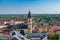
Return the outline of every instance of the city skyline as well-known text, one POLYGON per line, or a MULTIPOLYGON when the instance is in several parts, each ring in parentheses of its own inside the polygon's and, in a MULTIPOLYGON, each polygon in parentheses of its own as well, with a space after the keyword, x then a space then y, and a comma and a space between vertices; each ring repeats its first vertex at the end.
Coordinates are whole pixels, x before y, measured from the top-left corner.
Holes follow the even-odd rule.
POLYGON ((60 0, 0 0, 0 14, 27 14, 27 13, 29 10, 30 8, 31 13, 34 14, 46 14, 44 13, 49 14, 53 14, 51 13, 56 14, 58 14, 56 13, 60 14, 60 0))

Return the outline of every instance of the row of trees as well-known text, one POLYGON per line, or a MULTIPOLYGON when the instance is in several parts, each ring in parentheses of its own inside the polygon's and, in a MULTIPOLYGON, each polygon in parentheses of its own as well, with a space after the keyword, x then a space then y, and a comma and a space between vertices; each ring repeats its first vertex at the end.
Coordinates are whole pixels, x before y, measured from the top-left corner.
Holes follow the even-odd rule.
POLYGON ((13 19, 11 18, 16 19, 18 18, 19 19, 20 18, 24 18, 24 16, 0 16, 0 18, 1 20, 10 21, 10 19, 13 19))
POLYGON ((50 26, 52 23, 52 17, 50 16, 44 16, 40 18, 39 21, 39 22, 44 21, 48 22, 50 26))
POLYGON ((48 35, 48 39, 53 40, 58 40, 60 38, 60 34, 54 33, 55 34, 50 34, 48 35))
POLYGON ((41 17, 37 19, 38 18, 33 19, 37 22, 48 22, 49 25, 54 25, 53 21, 55 20, 59 21, 60 20, 60 16, 41 16, 41 17))

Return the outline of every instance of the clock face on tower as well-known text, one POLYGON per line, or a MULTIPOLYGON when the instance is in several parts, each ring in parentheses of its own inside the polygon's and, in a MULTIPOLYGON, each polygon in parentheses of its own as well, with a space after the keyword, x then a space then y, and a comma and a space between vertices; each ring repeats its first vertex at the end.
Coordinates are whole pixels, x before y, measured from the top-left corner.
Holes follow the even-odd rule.
POLYGON ((29 21, 30 23, 30 20, 29 21))

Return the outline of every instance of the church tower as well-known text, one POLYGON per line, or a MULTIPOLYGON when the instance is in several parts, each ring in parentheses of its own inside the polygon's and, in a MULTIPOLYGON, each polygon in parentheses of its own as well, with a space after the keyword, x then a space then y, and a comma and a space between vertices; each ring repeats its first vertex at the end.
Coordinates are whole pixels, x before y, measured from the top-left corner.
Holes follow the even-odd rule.
POLYGON ((32 33, 32 22, 31 13, 29 9, 28 16, 28 33, 32 33))

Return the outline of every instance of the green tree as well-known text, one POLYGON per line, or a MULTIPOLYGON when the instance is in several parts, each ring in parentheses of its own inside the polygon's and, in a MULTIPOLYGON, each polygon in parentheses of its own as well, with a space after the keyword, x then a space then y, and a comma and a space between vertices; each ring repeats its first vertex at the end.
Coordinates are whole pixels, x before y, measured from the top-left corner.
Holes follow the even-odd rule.
POLYGON ((54 34, 50 34, 48 35, 48 39, 54 40, 58 40, 59 38, 59 34, 55 33, 54 34))
POLYGON ((50 16, 44 16, 40 18, 39 21, 40 23, 41 21, 46 22, 44 21, 48 22, 49 25, 52 25, 52 17, 50 16))

